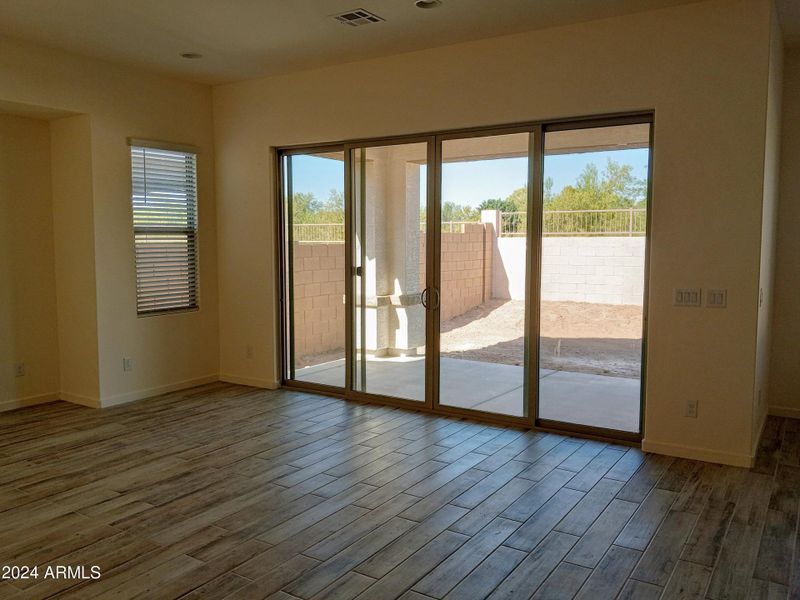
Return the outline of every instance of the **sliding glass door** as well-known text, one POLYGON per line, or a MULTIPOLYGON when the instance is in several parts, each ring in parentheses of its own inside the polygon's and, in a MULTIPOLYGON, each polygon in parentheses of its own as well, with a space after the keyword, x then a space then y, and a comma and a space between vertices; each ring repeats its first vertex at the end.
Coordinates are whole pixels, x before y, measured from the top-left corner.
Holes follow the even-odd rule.
POLYGON ((635 440, 641 435, 646 311, 647 232, 649 204, 652 114, 638 116, 525 125, 393 139, 363 141, 280 151, 283 381, 293 387, 334 393, 347 398, 423 408, 438 413, 635 440))
POLYGON ((498 135, 464 136, 442 139, 440 158, 441 187, 438 197, 440 233, 437 255, 440 296, 438 311, 439 327, 439 405, 511 417, 525 418, 529 413, 526 400, 526 348, 528 245, 526 239, 529 198, 530 132, 523 131, 498 135))
POLYGON ((545 128, 542 193, 541 286, 539 293, 539 347, 540 375, 538 399, 539 422, 636 434, 640 432, 646 266, 646 246, 650 153, 650 123, 636 123, 598 127, 566 126, 545 128))
POLYGON ((282 192, 283 288, 283 315, 287 334, 284 338, 285 379, 320 386, 343 388, 345 384, 345 274, 344 181, 345 177, 344 150, 333 149, 312 153, 288 153, 281 158, 282 192))
POLYGON ((417 402, 426 402, 427 356, 427 277, 426 250, 428 182, 427 169, 431 144, 427 141, 351 148, 351 187, 352 207, 351 246, 353 266, 351 279, 353 356, 351 382, 351 391, 417 402))

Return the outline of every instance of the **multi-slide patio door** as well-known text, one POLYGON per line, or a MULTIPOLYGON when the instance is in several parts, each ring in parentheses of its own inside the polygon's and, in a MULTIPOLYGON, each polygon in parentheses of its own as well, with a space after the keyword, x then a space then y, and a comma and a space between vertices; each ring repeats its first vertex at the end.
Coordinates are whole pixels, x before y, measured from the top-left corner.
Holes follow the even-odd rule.
POLYGON ((646 251, 652 115, 525 125, 279 150, 283 385, 335 394, 350 399, 379 402, 504 423, 558 429, 625 439, 640 438, 646 284, 646 251))

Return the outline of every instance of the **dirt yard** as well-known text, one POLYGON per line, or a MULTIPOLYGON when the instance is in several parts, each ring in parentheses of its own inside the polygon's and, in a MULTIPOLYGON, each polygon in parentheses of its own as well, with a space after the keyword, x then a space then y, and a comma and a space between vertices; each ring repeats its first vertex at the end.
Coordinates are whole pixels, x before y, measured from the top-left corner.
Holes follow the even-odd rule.
MULTIPOLYGON (((541 312, 542 336, 542 368, 626 377, 640 377, 642 309, 636 306, 562 302, 543 302, 541 312)), ((518 301, 492 300, 442 324, 441 355, 447 357, 522 366, 524 353, 524 302, 518 301)), ((343 359, 345 350, 337 349, 325 353, 297 358, 297 368, 343 359)))
MULTIPOLYGON (((642 308, 637 306, 596 304, 569 302, 543 302, 541 308, 542 368, 627 377, 640 377, 641 360, 642 308)), ((442 324, 442 356, 522 366, 524 351, 524 302, 518 301, 492 300, 442 324)))

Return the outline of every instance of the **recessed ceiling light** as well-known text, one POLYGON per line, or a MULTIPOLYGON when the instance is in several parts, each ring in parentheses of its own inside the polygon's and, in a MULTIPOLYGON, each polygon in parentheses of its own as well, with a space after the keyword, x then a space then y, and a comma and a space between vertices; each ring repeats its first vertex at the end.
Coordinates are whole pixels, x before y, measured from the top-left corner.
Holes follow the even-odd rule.
POLYGON ((419 8, 427 9, 441 6, 442 3, 441 0, 416 0, 415 5, 419 8))
POLYGON ((201 54, 194 52, 184 52, 180 54, 181 57, 187 59, 198 59, 202 58, 202 54, 201 54))

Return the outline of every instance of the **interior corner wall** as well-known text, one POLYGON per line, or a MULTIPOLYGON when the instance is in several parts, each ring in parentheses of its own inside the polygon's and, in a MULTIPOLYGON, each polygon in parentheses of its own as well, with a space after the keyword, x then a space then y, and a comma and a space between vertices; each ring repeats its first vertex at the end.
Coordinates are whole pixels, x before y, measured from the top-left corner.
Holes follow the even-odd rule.
POLYGON ((763 195, 761 226, 761 256, 759 272, 759 292, 756 346, 756 367, 753 391, 753 425, 751 444, 755 452, 767 413, 770 372, 770 356, 772 340, 772 326, 774 307, 774 285, 777 233, 777 222, 780 185, 780 158, 783 81, 783 41, 777 14, 774 10, 771 21, 769 64, 766 86, 767 96, 767 108, 765 117, 763 195))
MULTIPOLYGON (((84 271, 80 293, 92 303, 88 307, 96 313, 93 319, 86 318, 87 332, 67 332, 73 309, 63 299, 70 283, 59 281, 57 294, 62 342, 63 390, 106 406, 217 379, 219 368, 216 216, 211 88, 131 68, 0 37, 0 102, 31 105, 84 116, 53 121, 53 174, 91 192, 90 205, 84 192, 74 193, 69 202, 78 202, 83 228, 91 216, 92 232, 85 232, 82 243, 93 244, 93 249, 80 247, 81 259, 93 268, 93 282, 84 271), (137 316, 131 195, 130 137, 189 144, 198 147, 199 281, 200 310, 141 318, 137 316), (80 156, 69 158, 59 150, 62 136, 80 138, 80 156), (70 347, 92 354, 88 362, 69 351, 70 347), (67 172, 69 160, 79 161, 79 172, 72 174, 67 172), (93 332, 96 341, 85 349, 80 341, 93 332), (123 358, 132 358, 134 371, 123 372, 123 358), (82 378, 71 381, 69 373, 80 370, 82 378)), ((78 217, 69 213, 73 207, 57 198, 62 186, 54 179, 54 206, 66 219, 78 217)), ((66 252, 80 251, 63 247, 66 252)))
POLYGON ((221 371, 245 380, 275 383, 278 379, 277 274, 275 270, 275 185, 269 147, 649 109, 655 109, 655 134, 644 448, 649 450, 740 465, 750 465, 753 410, 764 159, 764 139, 771 0, 712 0, 652 11, 215 87, 214 100, 220 257, 221 371), (686 286, 727 288, 729 304, 725 310, 673 307, 673 288, 686 286), (684 418, 686 400, 699 401, 698 418, 684 418), (244 353, 248 344, 254 348, 253 359, 244 353))
MULTIPOLYGON (((51 122, 51 149, 53 213, 52 217, 55 254, 55 272, 58 324, 58 339, 60 370, 60 391, 63 399, 91 406, 100 406, 98 359, 98 345, 93 199, 93 183, 91 141, 91 124, 88 115, 59 118, 51 122)), ((32 252, 31 247, 23 252, 32 252)))
POLYGON ((800 47, 786 48, 784 55, 782 134, 780 162, 780 197, 778 211, 776 266, 768 401, 770 413, 780 415, 800 418, 800 354, 797 349, 800 338, 800 245, 800 47))
POLYGON ((0 114, 0 410, 58 398, 59 384, 58 346, 50 166, 50 133, 47 121, 0 114), (24 375, 16 376, 14 365, 24 363, 24 375))

